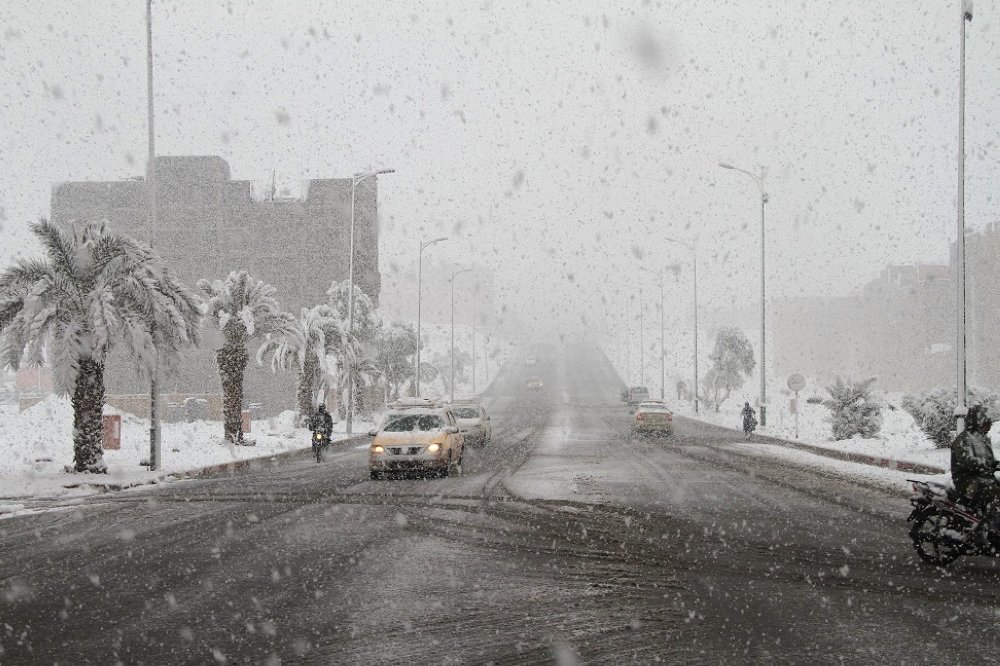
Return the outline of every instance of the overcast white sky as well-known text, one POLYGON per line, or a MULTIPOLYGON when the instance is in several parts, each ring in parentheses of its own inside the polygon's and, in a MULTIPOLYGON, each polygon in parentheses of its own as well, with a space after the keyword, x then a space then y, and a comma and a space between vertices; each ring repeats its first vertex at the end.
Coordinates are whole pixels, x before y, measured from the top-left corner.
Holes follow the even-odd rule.
MULTIPOLYGON (((344 175, 371 165, 395 167, 398 173, 381 180, 382 263, 388 289, 396 272, 411 268, 419 236, 451 235, 452 241, 433 250, 444 259, 493 267, 502 298, 525 316, 574 323, 601 317, 607 299, 643 278, 639 265, 654 269, 682 258, 681 249, 661 242, 668 235, 699 242, 704 305, 710 309, 756 299, 759 287, 759 198, 753 185, 716 166, 722 160, 753 170, 768 166, 769 293, 775 297, 843 293, 873 278, 886 263, 945 262, 955 223, 959 0, 788 2, 581 2, 223 2, 154 0, 158 153, 217 154, 229 160, 234 178, 267 179, 274 168, 280 181, 344 175)), ((48 212, 51 182, 114 179, 142 174, 145 155, 145 2, 6 0, 0 8, 0 264, 30 247, 25 225, 48 212)), ((1000 6, 981 0, 968 37, 967 161, 967 222, 973 229, 997 220, 991 195, 1000 174, 998 78, 1000 6)), ((684 308, 687 291, 672 296, 684 308)))

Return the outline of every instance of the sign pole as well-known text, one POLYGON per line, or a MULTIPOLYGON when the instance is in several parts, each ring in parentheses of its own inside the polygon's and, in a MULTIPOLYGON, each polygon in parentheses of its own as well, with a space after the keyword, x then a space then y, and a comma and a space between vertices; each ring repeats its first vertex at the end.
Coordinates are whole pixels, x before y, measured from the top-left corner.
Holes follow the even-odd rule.
POLYGON ((795 439, 798 440, 799 438, 799 407, 800 407, 798 391, 795 391, 795 439))

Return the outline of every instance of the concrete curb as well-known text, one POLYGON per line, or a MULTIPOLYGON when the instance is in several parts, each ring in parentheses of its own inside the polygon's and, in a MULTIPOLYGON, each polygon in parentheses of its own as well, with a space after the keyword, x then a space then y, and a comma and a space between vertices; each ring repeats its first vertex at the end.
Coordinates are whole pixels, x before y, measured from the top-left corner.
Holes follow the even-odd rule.
MULTIPOLYGON (((926 464, 854 452, 841 451, 795 441, 764 435, 756 435, 753 440, 745 443, 761 443, 801 450, 821 456, 839 460, 916 474, 929 475, 946 474, 948 470, 926 464)), ((696 422, 715 427, 742 435, 742 430, 737 430, 685 415, 678 415, 696 422)))
MULTIPOLYGON (((309 458, 312 454, 311 446, 272 454, 215 464, 189 470, 166 473, 155 478, 135 482, 114 483, 85 482, 63 487, 71 488, 85 485, 102 493, 115 492, 147 485, 155 485, 169 479, 198 479, 226 475, 230 476, 240 472, 254 471, 299 458, 309 458)), ((348 438, 331 442, 332 448, 346 447, 360 443, 367 439, 367 435, 355 435, 348 438)))
MULTIPOLYGON (((176 478, 204 478, 227 473, 232 474, 238 472, 252 471, 265 468, 291 460, 312 457, 312 446, 253 458, 220 463, 182 472, 177 472, 170 475, 176 478)), ((367 439, 367 435, 355 435, 351 437, 331 442, 331 448, 339 448, 357 444, 367 439)))
POLYGON ((831 458, 917 474, 934 475, 947 473, 947 470, 926 464, 870 455, 861 453, 840 451, 812 445, 784 440, 774 440, 789 448, 795 448, 819 455, 831 458))

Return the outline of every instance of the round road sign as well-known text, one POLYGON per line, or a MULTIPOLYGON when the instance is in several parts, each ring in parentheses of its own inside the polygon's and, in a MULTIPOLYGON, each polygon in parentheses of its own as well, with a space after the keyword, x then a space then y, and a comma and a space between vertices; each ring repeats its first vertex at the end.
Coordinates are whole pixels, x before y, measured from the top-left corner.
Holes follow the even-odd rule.
POLYGON ((789 389, 795 392, 799 392, 805 388, 805 379, 800 373, 794 373, 789 376, 787 382, 789 389))

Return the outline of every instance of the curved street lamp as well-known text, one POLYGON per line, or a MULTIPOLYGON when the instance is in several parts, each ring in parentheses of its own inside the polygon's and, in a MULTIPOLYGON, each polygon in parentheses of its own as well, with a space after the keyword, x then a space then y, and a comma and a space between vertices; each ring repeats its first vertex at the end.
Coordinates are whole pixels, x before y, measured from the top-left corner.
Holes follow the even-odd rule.
MULTIPOLYGON (((348 338, 353 340, 354 326, 354 276, 356 191, 359 184, 368 178, 390 173, 394 173, 395 169, 383 169, 364 173, 357 173, 352 176, 351 199, 351 213, 349 251, 349 282, 348 305, 348 338)), ((346 434, 352 434, 354 403, 354 363, 348 370, 348 404, 346 412, 346 434)))
POLYGON ((664 274, 662 270, 657 271, 640 265, 640 269, 657 276, 659 281, 660 299, 659 307, 661 324, 660 337, 661 392, 661 400, 665 400, 665 349, 664 342, 665 322, 664 299, 664 274))
POLYGON ((956 247, 957 299, 957 343, 956 347, 957 393, 956 415, 958 418, 956 431, 961 432, 965 426, 967 391, 966 380, 966 286, 964 201, 965 197, 964 174, 965 150, 965 64, 966 22, 971 22, 973 15, 973 0, 963 0, 960 35, 959 87, 958 160, 957 227, 956 247))
POLYGON ((691 251, 691 257, 693 272, 693 313, 694 317, 693 322, 693 359, 694 381, 693 391, 694 393, 694 404, 695 414, 699 413, 699 372, 698 339, 698 293, 697 270, 698 265, 696 245, 671 237, 665 237, 664 240, 677 244, 691 251))
POLYGON ((451 277, 451 332, 450 371, 451 375, 450 386, 450 398, 453 402, 455 398, 454 384, 455 385, 455 277, 463 273, 472 272, 472 268, 463 268, 465 269, 453 270, 451 277))
POLYGON ((415 372, 414 380, 415 392, 415 397, 420 397, 420 377, 421 323, 422 287, 422 255, 424 250, 431 245, 447 240, 447 237, 440 237, 432 240, 421 242, 419 246, 418 259, 418 307, 417 330, 417 342, 415 372))
POLYGON ((761 329, 760 399, 760 426, 766 426, 766 347, 765 282, 765 205, 770 200, 764 185, 765 171, 763 167, 759 176, 749 171, 739 168, 727 163, 720 162, 719 166, 725 169, 733 170, 746 177, 757 185, 761 196, 761 329))

